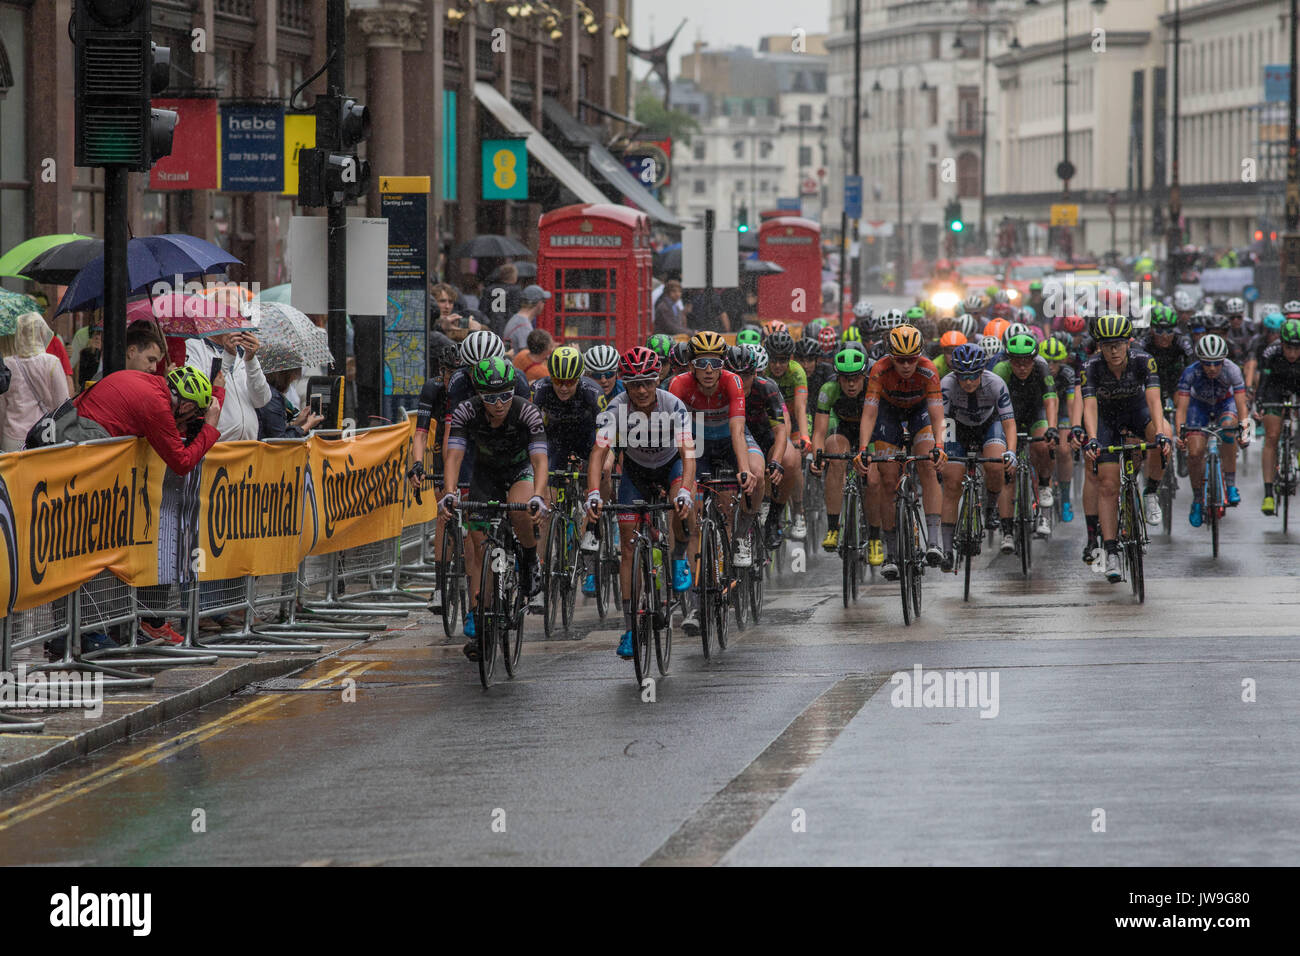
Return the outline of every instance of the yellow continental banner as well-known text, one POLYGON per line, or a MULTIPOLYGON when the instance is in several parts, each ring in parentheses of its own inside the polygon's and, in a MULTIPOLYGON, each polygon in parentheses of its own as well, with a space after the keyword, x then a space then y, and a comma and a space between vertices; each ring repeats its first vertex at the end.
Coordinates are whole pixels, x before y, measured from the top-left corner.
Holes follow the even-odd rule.
POLYGON ((248 441, 217 442, 203 458, 199 489, 198 542, 194 568, 200 580, 217 580, 245 576, 295 572, 305 552, 304 530, 305 520, 304 492, 308 462, 308 441, 293 442, 264 442, 248 441))
MULTIPOLYGON (((408 481, 403 519, 403 528, 436 519, 436 491, 433 478, 436 466, 436 449, 431 439, 426 448, 423 463, 426 476, 421 483, 422 503, 417 504, 408 481)), ((408 420, 408 438, 414 437, 416 418, 411 416, 408 420)))
POLYGON ((145 442, 135 438, 108 443, 0 454, 0 513, 6 557, 0 589, 0 613, 34 608, 69 593, 106 569, 136 588, 159 583, 159 566, 174 562, 176 539, 159 533, 165 465, 145 442))
POLYGON ((323 554, 398 536, 403 525, 403 511, 407 489, 405 470, 411 425, 402 423, 358 432, 345 438, 326 438, 313 434, 309 440, 310 469, 308 473, 315 521, 310 553, 323 554))

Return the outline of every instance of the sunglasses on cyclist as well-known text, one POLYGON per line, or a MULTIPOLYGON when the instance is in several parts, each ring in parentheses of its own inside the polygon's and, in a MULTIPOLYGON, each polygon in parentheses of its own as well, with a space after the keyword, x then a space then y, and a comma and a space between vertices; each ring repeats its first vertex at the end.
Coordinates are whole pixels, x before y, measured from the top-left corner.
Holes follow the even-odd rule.
POLYGON ((659 381, 657 377, 640 377, 636 378, 624 378, 624 384, 628 389, 641 388, 657 387, 659 381))
POLYGON ((968 373, 957 373, 958 380, 968 382, 980 380, 983 376, 983 371, 978 372, 968 373))
POLYGON ((614 371, 598 371, 590 373, 591 377, 598 379, 614 378, 618 374, 614 371))
POLYGON ((487 393, 483 394, 482 398, 485 404, 493 405, 509 403, 514 398, 514 391, 501 391, 503 392, 487 393))
POLYGON ((724 360, 720 357, 702 357, 693 359, 692 364, 696 369, 706 369, 719 370, 723 368, 724 360))
POLYGON ((560 379, 552 378, 552 385, 559 387, 568 387, 575 386, 578 382, 578 378, 560 379))
POLYGON ((1213 367, 1217 368, 1223 365, 1223 361, 1221 360, 1216 361, 1212 360, 1200 360, 1200 364, 1204 367, 1213 367))

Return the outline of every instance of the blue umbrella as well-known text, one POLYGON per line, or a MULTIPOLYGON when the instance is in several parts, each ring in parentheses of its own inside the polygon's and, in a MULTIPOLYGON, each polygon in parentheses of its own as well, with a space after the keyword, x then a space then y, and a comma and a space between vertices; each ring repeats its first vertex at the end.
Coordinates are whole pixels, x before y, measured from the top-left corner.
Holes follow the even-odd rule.
MULTIPOLYGON (((190 236, 171 234, 130 239, 127 249, 128 293, 149 291, 155 283, 171 281, 177 276, 188 278, 215 273, 225 273, 229 264, 240 264, 239 260, 212 243, 190 236)), ((100 256, 87 263, 71 282, 55 314, 101 307, 104 288, 104 257, 100 256)))

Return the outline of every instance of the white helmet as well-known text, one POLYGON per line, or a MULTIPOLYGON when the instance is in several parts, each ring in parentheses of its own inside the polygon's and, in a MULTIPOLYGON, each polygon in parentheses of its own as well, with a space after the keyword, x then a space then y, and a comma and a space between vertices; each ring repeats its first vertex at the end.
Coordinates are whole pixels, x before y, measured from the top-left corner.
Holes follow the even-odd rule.
POLYGON ((871 302, 862 297, 853 307, 853 313, 856 318, 863 319, 872 317, 874 312, 874 308, 871 302))
POLYGON ((754 355, 755 361, 755 369, 756 373, 761 374, 765 372, 769 365, 769 356, 767 351, 763 346, 750 344, 745 347, 754 355))
POLYGON ((1300 313, 1300 301, 1294 300, 1289 300, 1281 306, 1281 310, 1284 314, 1289 315, 1300 313))
POLYGON ((899 309, 895 308, 887 311, 877 320, 879 329, 882 330, 889 330, 900 326, 906 323, 904 313, 899 309))
POLYGON ((979 344, 986 354, 990 357, 997 355, 1003 351, 1002 341, 995 336, 989 335, 981 337, 979 344))
POLYGON ((620 357, 616 349, 608 344, 601 344, 588 349, 583 355, 586 372, 608 372, 617 370, 620 357))
POLYGON ((1224 311, 1228 316, 1243 315, 1246 307, 1244 301, 1239 297, 1233 297, 1226 300, 1224 304, 1224 311))
POLYGON ((978 324, 976 319, 967 312, 958 317, 956 321, 958 330, 965 336, 968 341, 974 341, 978 330, 978 324))
POLYGON ((1196 355, 1198 359, 1203 361, 1218 362, 1226 359, 1228 352, 1227 342, 1220 336, 1216 334, 1205 334, 1196 344, 1196 355))
POLYGON ((504 343, 498 335, 488 330, 479 330, 470 333, 461 344, 459 356, 462 365, 471 366, 482 360, 497 357, 504 357, 506 350, 504 343))
POLYGON ((1173 306, 1176 311, 1181 312, 1191 312, 1195 307, 1195 301, 1192 295, 1185 290, 1178 290, 1174 293, 1173 300, 1173 306))
POLYGON ((1001 340, 1004 345, 1017 335, 1026 334, 1032 335, 1030 328, 1022 323, 1017 322, 1009 325, 1004 332, 1001 340))

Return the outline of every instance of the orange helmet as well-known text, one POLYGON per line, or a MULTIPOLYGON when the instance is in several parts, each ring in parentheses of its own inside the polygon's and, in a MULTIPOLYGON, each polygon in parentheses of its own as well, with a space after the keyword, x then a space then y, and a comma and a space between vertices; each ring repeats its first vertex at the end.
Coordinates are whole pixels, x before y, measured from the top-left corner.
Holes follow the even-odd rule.
POLYGON ((771 335, 779 331, 788 331, 788 327, 786 323, 780 320, 770 320, 762 325, 765 337, 771 335))
POLYGON ((922 354, 923 342, 921 334, 916 328, 910 325, 903 325, 890 331, 887 347, 891 355, 902 357, 917 356, 922 354))
POLYGON ((1001 339, 1005 331, 1011 324, 1005 319, 998 318, 987 323, 983 330, 982 335, 987 336, 992 336, 1001 339))
POLYGON ((967 344, 967 339, 960 331, 952 330, 944 333, 940 339, 940 346, 946 348, 951 347, 955 347, 967 344))

